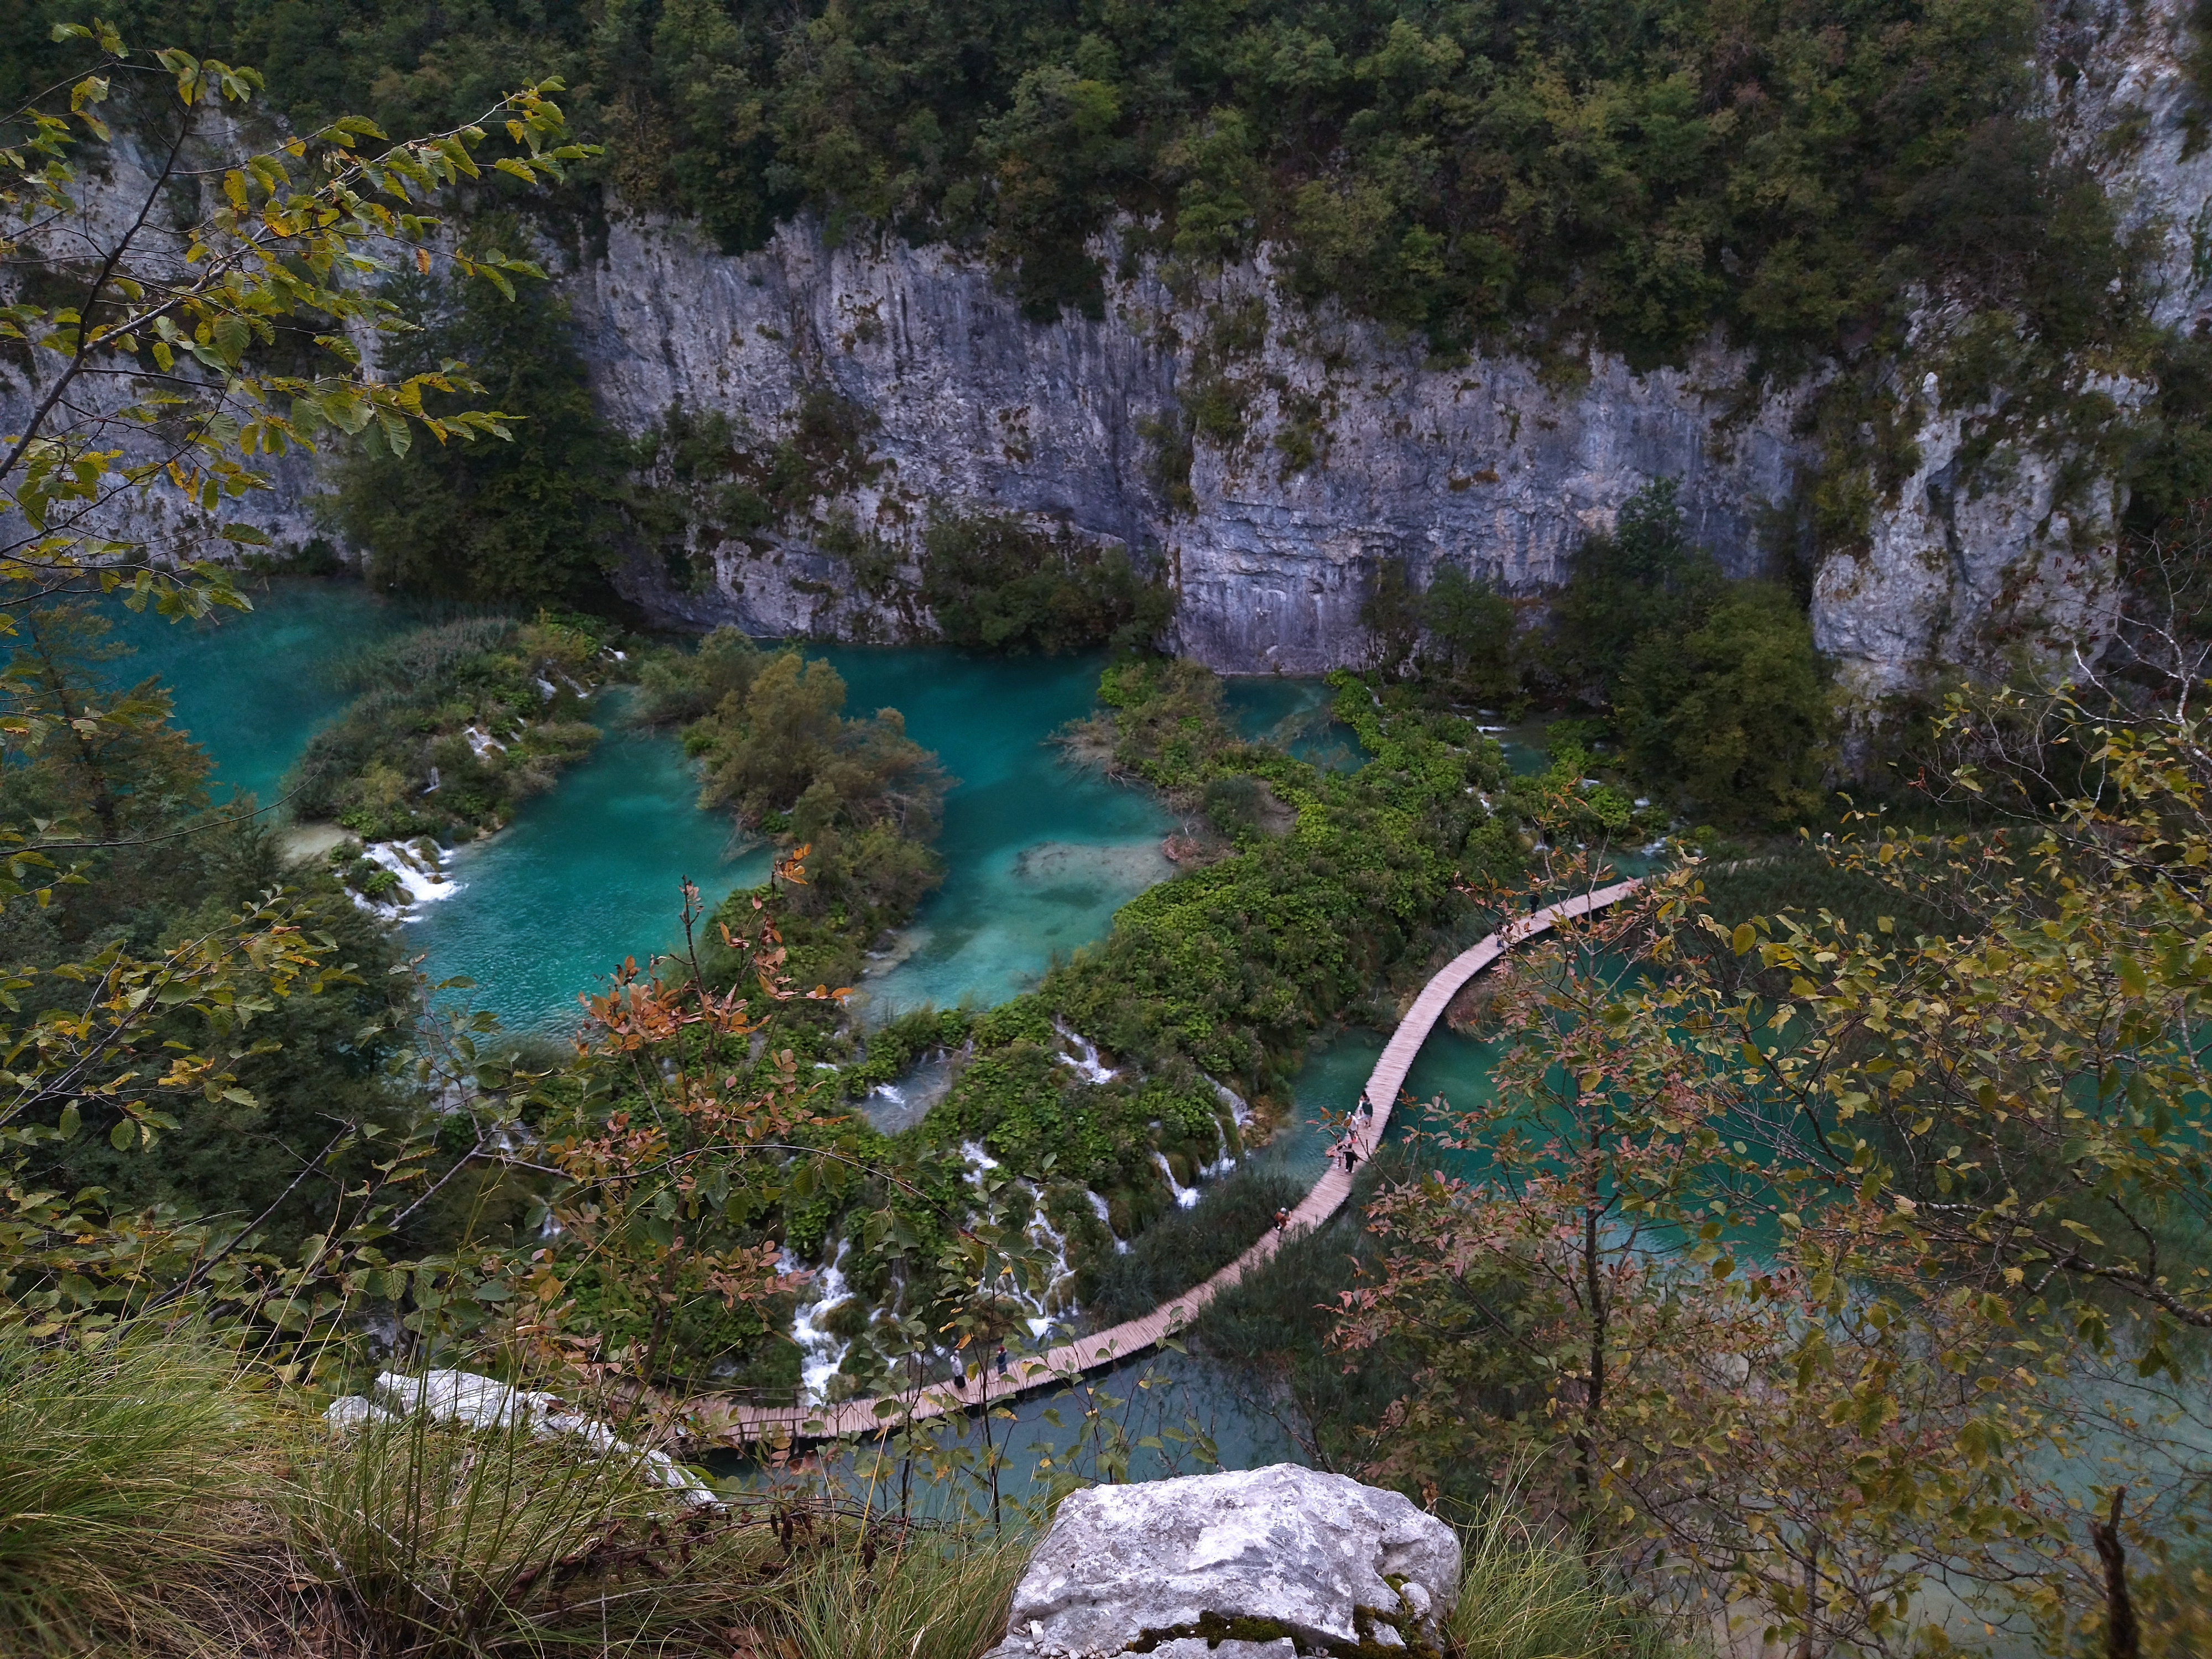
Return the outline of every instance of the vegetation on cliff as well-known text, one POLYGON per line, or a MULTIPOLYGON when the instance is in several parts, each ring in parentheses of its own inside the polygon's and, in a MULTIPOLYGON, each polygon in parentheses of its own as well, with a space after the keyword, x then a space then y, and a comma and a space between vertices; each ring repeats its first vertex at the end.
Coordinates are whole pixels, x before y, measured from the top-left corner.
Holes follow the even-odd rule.
POLYGON ((1413 586, 1401 565, 1384 567, 1363 609, 1378 672, 1436 704, 1523 709, 1533 700, 1578 713, 1571 728, 1585 740, 1610 741, 1636 785, 1674 807, 1714 823, 1764 828, 1801 823, 1821 811, 1837 718, 1806 615, 1791 592, 1770 580, 1728 580, 1711 552, 1688 540, 1672 479, 1659 479, 1630 497, 1613 530, 1585 538, 1565 586, 1549 599, 1540 624, 1522 628, 1516 605, 1448 566, 1423 589, 1413 586))
MULTIPOLYGON (((274 7, 143 8, 132 21, 268 70, 290 118, 308 124, 358 107, 395 131, 452 124, 511 84, 557 73, 570 83, 578 131, 608 145, 602 178, 638 204, 695 215, 732 246, 757 246, 780 217, 811 210, 842 236, 868 223, 986 247, 1039 313, 1099 305, 1101 274, 1085 242, 1119 210, 1158 225, 1132 234, 1188 265, 1207 265, 1271 239, 1290 252, 1293 282, 1453 349, 1509 322, 1594 332, 1643 362, 1678 355, 1718 325, 1780 360, 1849 349, 1897 328, 1917 293, 1937 291, 2009 311, 2035 332, 2066 337, 2107 322, 2106 282, 2122 270, 2102 193, 2079 162, 2057 151, 2037 102, 2033 8, 2020 0, 1869 0, 1840 11, 1608 3, 1566 8, 1161 4, 1121 10, 995 3, 808 5, 790 15, 740 0, 660 0, 605 13, 500 14, 291 1, 274 7)), ((29 7, 4 55, 34 74, 48 9, 29 7)))

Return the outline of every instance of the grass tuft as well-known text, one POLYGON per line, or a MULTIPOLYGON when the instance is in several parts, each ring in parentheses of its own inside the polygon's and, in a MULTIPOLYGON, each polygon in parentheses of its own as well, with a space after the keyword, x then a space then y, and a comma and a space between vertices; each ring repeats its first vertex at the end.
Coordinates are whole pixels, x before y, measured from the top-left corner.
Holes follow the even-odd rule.
POLYGON ((0 1329, 0 1651, 96 1651, 167 1620, 156 1597, 162 1587, 218 1555, 223 1542, 212 1517, 220 1505, 237 1499, 254 1414, 226 1356, 198 1336, 127 1329, 94 1346, 42 1345, 19 1326, 0 1329))
POLYGON ((772 1628, 785 1644, 786 1659, 975 1659, 998 1642, 1006 1631, 1013 1589, 1030 1557, 1032 1540, 1014 1534, 950 1537, 925 1532, 908 1534, 894 1547, 870 1552, 842 1534, 802 1567, 784 1590, 772 1628))
POLYGON ((417 1416, 353 1428, 301 1457, 283 1502, 297 1570, 320 1581, 368 1648, 400 1654, 490 1654, 579 1643, 598 1649, 672 1643, 678 1651, 743 1611, 775 1548, 771 1530, 711 1511, 692 1512, 651 1480, 634 1452, 595 1449, 577 1439, 535 1440, 526 1426, 477 1431, 417 1416))
POLYGON ((1673 1659, 1683 1650, 1660 1622, 1634 1607, 1615 1585, 1562 1540, 1537 1533, 1515 1511, 1505 1494, 1487 1500, 1460 1531, 1464 1554, 1460 1599, 1443 1632, 1452 1659, 1673 1659))

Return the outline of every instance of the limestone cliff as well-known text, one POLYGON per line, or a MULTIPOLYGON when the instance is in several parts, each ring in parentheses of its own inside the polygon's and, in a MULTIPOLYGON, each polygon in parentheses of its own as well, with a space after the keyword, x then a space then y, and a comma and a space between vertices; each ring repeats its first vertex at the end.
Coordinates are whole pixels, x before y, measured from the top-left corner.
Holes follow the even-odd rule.
MULTIPOLYGON (((1449 562, 1531 597, 1557 582, 1578 541, 1653 477, 1677 477, 1692 530, 1737 574, 1778 566, 1790 510, 1821 454, 1806 416, 1834 368, 1753 384, 1749 365, 1715 343, 1685 366, 1642 373, 1601 351, 1431 362, 1419 343, 1285 297, 1267 256, 1171 292, 1156 269, 1109 246, 1105 314, 1036 323, 977 261, 884 238, 830 246, 812 223, 790 223, 761 252, 726 258, 684 224, 622 216, 560 272, 604 411, 625 431, 641 432, 682 409, 726 416, 740 447, 786 441, 810 396, 851 411, 861 454, 813 495, 735 531, 696 532, 683 569, 636 557, 623 580, 647 606, 673 623, 889 640, 928 636, 917 555, 933 519, 1002 513, 1127 550, 1164 572, 1178 595, 1174 645, 1224 672, 1308 673, 1362 659, 1361 603, 1382 561, 1401 560, 1418 580, 1449 562)), ((2124 493, 2081 456, 2080 430, 1988 400, 1959 408, 1911 352, 1890 379, 1907 463, 1868 489, 1864 532, 1813 573, 1813 623, 1848 692, 1870 704, 1948 665, 2097 651, 2112 627, 2114 528, 2124 493)), ((2095 168, 2148 258, 2140 303, 2161 326, 2195 329, 2212 316, 2212 149, 2199 149, 2183 0, 2072 0, 2051 12, 2043 46, 2050 107, 2068 149, 2095 168)), ((295 544, 312 536, 309 468, 294 461, 276 496, 234 513, 295 544)), ((2081 365, 2059 402, 2121 421, 2147 386, 2104 366, 2081 365)), ((189 546, 192 530, 125 508, 122 529, 189 546)), ((21 371, 0 363, 0 416, 22 401, 21 371)), ((1931 300, 1919 339, 1938 343, 1954 319, 1931 300)))

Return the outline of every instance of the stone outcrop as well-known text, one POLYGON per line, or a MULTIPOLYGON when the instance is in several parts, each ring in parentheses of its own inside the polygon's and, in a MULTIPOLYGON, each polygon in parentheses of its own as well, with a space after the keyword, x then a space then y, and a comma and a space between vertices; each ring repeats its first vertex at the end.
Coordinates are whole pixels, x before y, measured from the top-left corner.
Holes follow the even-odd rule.
POLYGON ((380 1373, 369 1395, 340 1397, 325 1411, 325 1420, 334 1430, 349 1431, 367 1424, 393 1423, 417 1414, 434 1421, 486 1431, 520 1430, 538 1439, 574 1439, 593 1453, 634 1458, 639 1478, 671 1492, 687 1508, 707 1508, 720 1501, 691 1474, 664 1452, 636 1449, 622 1440, 605 1424, 572 1411, 560 1397, 547 1392, 518 1389, 482 1375, 453 1369, 433 1368, 418 1376, 391 1371, 380 1373))
POLYGON ((1250 1471, 1085 1490, 1068 1496, 1014 1593, 1008 1635, 990 1659, 1085 1659, 1138 1650, 1176 1659, 1255 1659, 1376 1647, 1438 1646, 1439 1628, 1457 1599, 1462 1547, 1450 1528, 1398 1494, 1291 1464, 1250 1471))

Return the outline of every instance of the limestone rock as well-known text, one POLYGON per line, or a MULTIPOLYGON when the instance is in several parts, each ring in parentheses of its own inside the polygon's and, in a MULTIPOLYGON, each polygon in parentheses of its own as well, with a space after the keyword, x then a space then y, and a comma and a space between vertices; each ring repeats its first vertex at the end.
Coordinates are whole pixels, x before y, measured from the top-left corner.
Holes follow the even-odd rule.
POLYGON ((370 1396, 347 1396, 334 1401, 324 1416, 332 1429, 349 1430, 368 1423, 392 1423, 416 1414, 484 1431, 522 1426, 535 1438, 570 1437, 582 1441, 592 1451, 635 1457, 641 1476, 677 1494, 688 1507, 704 1508, 718 1504, 713 1493, 665 1452, 634 1449, 604 1424, 571 1411, 559 1397, 548 1392, 518 1389, 489 1377, 454 1369, 431 1368, 418 1376, 392 1371, 380 1373, 370 1396))
POLYGON ((1167 1659, 1208 1659, 1207 1636, 1219 1641, 1210 1659, 1291 1659, 1294 1650, 1362 1643, 1401 1645, 1401 1627, 1431 1644, 1457 1597, 1462 1550, 1452 1529, 1399 1494, 1291 1464, 1257 1470, 1090 1489, 1069 1496, 1014 1594, 1008 1637, 994 1659, 1071 1659, 1120 1653, 1141 1642, 1167 1659))

